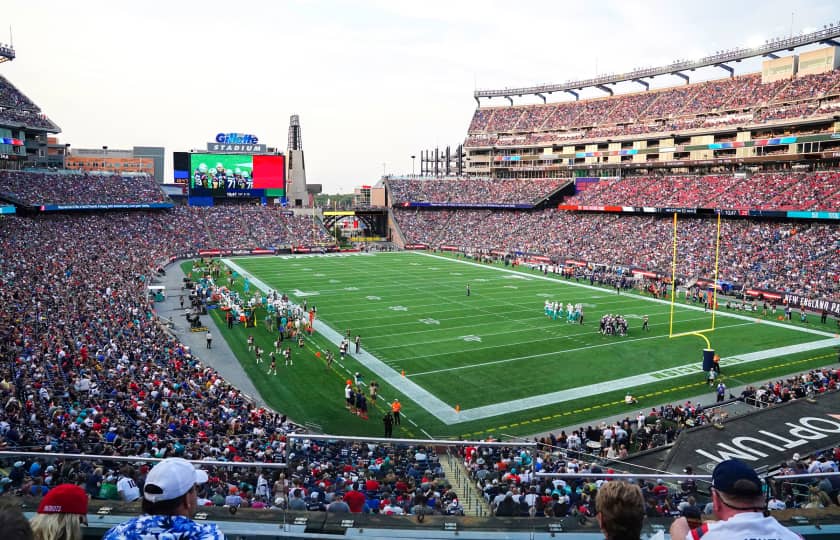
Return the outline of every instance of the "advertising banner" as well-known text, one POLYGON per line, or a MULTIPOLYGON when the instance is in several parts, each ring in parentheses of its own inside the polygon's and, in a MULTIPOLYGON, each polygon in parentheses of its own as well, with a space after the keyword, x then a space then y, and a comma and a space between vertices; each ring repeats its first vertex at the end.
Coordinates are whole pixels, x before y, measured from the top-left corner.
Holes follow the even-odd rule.
POLYGON ((840 439, 840 393, 833 391, 818 396, 812 403, 804 398, 738 417, 725 423, 725 429, 718 429, 712 424, 683 432, 668 456, 665 469, 674 472, 681 472, 684 467, 689 465, 699 472, 711 472, 716 464, 730 458, 740 459, 756 469, 764 467, 772 468, 792 458, 795 453, 804 456, 838 445, 840 439))
POLYGON ((840 317, 840 302, 833 301, 822 298, 808 298, 798 294, 790 293, 782 293, 782 303, 786 304, 792 308, 796 309, 801 307, 807 310, 818 312, 826 311, 834 317, 840 317))

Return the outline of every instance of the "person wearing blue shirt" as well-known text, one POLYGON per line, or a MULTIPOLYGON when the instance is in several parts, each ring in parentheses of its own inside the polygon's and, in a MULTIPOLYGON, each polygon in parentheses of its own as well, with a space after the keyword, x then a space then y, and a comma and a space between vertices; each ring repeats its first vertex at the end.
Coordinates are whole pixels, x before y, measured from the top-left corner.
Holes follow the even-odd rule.
POLYGON ((197 523, 191 519, 198 507, 197 485, 206 483, 208 479, 207 473, 194 467, 190 462, 180 458, 167 458, 155 465, 147 476, 143 489, 142 506, 144 515, 129 520, 112 528, 103 536, 103 540, 140 540, 172 538, 178 538, 182 540, 224 540, 224 536, 215 523, 197 523))

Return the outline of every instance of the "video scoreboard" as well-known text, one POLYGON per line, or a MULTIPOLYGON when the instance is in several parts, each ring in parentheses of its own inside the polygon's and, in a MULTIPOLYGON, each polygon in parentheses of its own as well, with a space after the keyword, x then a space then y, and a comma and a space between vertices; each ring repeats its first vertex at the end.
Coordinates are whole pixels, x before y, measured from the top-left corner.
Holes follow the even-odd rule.
POLYGON ((279 155, 200 153, 175 152, 173 156, 173 166, 176 183, 187 184, 189 197, 285 197, 285 156, 279 155))

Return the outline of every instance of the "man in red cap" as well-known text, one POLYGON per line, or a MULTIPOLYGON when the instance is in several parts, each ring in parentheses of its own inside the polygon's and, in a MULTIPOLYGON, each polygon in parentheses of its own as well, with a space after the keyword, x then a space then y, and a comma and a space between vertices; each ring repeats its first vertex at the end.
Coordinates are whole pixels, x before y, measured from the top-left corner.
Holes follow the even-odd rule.
POLYGON ((82 540, 81 524, 87 525, 88 495, 82 487, 71 484, 60 484, 49 491, 41 500, 37 510, 37 515, 31 519, 30 525, 35 538, 48 538, 55 530, 68 531, 67 540, 82 540))

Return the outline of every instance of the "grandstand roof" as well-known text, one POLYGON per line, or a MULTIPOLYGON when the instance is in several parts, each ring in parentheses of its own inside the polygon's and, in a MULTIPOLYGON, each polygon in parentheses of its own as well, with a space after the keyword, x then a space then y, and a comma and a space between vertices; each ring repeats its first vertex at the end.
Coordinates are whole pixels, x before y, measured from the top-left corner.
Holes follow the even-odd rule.
POLYGON ((544 99, 544 95, 556 92, 569 92, 577 97, 576 91, 591 87, 599 88, 610 94, 614 93, 607 85, 628 81, 637 82, 647 88, 649 84, 642 79, 665 75, 677 75, 688 81, 688 76, 683 73, 705 67, 719 67, 733 74, 735 70, 726 64, 760 56, 777 57, 776 53, 782 51, 792 51, 797 48, 818 43, 833 45, 840 45, 836 38, 840 37, 840 24, 831 24, 820 30, 807 34, 769 40, 763 45, 751 48, 739 48, 723 51, 695 60, 678 60, 668 65, 658 67, 644 68, 618 74, 608 74, 603 76, 557 84, 551 84, 514 88, 475 90, 474 97, 480 105, 480 98, 505 97, 513 104, 512 96, 536 95, 544 99))

